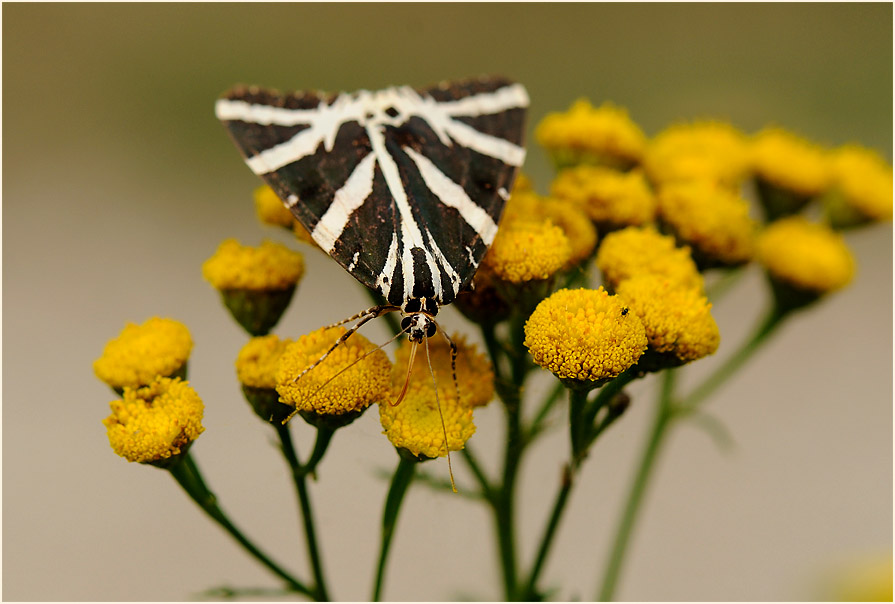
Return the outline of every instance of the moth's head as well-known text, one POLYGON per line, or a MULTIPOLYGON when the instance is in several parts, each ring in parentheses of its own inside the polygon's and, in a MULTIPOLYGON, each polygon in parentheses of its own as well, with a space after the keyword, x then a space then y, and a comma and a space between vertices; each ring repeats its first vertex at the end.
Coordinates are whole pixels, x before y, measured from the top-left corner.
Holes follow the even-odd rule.
POLYGON ((434 318, 438 311, 438 305, 433 299, 425 298, 417 298, 406 301, 403 305, 401 310, 403 315, 401 326, 402 331, 407 333, 410 341, 418 343, 436 334, 437 328, 434 318))

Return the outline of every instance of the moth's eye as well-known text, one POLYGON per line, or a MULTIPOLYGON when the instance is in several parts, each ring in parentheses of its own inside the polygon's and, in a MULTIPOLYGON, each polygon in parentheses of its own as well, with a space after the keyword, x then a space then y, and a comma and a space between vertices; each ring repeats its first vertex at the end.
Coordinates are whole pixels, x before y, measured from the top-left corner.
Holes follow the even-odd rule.
POLYGON ((399 113, 395 108, 390 106, 384 111, 386 115, 393 118, 397 116, 399 113))
POLYGON ((402 319, 401 324, 401 328, 402 332, 410 331, 409 330, 413 322, 411 317, 406 317, 402 319))
POLYGON ((426 338, 430 338, 434 336, 437 330, 436 324, 430 320, 426 326, 426 338))

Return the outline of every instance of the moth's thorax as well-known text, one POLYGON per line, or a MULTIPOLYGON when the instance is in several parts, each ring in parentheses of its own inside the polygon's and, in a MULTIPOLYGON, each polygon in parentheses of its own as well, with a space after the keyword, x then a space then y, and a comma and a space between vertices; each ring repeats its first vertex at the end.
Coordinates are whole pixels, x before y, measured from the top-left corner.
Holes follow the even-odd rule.
POLYGON ((421 343, 425 338, 433 337, 438 330, 434 318, 438 311, 438 303, 432 298, 416 298, 404 302, 401 310, 403 317, 401 323, 401 330, 407 334, 411 342, 421 343))

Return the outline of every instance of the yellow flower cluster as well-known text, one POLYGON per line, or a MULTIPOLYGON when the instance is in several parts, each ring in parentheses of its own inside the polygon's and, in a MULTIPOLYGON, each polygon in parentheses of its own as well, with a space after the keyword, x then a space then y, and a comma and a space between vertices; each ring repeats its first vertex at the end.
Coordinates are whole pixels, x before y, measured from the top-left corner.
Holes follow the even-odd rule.
POLYGON ((279 360, 292 340, 282 340, 275 335, 268 335, 251 338, 238 354, 235 364, 238 378, 241 384, 254 388, 275 389, 277 381, 277 372, 279 360))
POLYGON ((821 147, 781 128, 766 128, 757 134, 752 143, 752 156, 753 170, 757 178, 778 188, 792 193, 804 198, 811 198, 824 192, 830 185, 832 173, 828 153, 821 147))
POLYGON ((874 151, 855 145, 846 145, 836 150, 833 157, 833 173, 834 183, 848 205, 867 219, 879 221, 891 219, 893 214, 893 174, 892 167, 874 151))
POLYGON ((561 228, 549 221, 514 220, 503 220, 491 247, 482 261, 482 268, 493 273, 500 280, 515 284, 548 279, 564 267, 572 256, 572 249, 568 238, 561 228))
POLYGON ((684 180, 711 180, 729 187, 736 187, 745 179, 749 169, 749 149, 746 138, 741 132, 728 123, 715 121, 703 121, 690 124, 679 124, 671 126, 660 133, 650 141, 644 159, 644 167, 650 180, 657 185, 684 180))
POLYGON ((579 99, 564 113, 549 113, 538 125, 535 134, 538 141, 554 158, 559 165, 571 165, 579 163, 599 163, 623 169, 640 162, 647 141, 639 126, 630 119, 626 110, 607 102, 595 109, 587 99, 579 99))
POLYGON ((812 223, 801 217, 791 217, 779 220, 768 226, 760 235, 757 244, 757 259, 768 271, 772 278, 796 288, 820 294, 843 288, 852 280, 855 270, 854 260, 842 237, 824 225, 812 223))
POLYGON ((389 391, 391 364, 386 354, 357 332, 330 353, 324 360, 294 383, 293 379, 323 356, 336 341, 346 333, 345 327, 322 328, 303 336, 287 346, 280 359, 277 372, 276 387, 282 402, 292 406, 297 410, 322 415, 340 415, 363 410, 372 403, 385 399, 389 391))
POLYGON ((501 228, 508 224, 523 222, 536 222, 543 223, 550 221, 561 229, 569 241, 571 253, 564 266, 566 268, 577 264, 590 256, 596 246, 597 232, 587 215, 577 206, 551 197, 543 197, 530 189, 512 194, 507 203, 502 221, 501 228))
POLYGON ((115 453, 131 462, 149 463, 156 462, 180 454, 188 444, 195 440, 204 430, 201 424, 204 408, 202 401, 194 390, 184 380, 157 377, 150 385, 135 389, 126 386, 122 399, 110 403, 112 414, 102 422, 107 428, 109 441, 115 453))
POLYGON ((94 362, 93 367, 98 378, 117 390, 127 386, 134 387, 148 384, 157 376, 167 377, 178 373, 186 364, 193 346, 193 342, 187 327, 174 319, 154 317, 139 325, 128 323, 118 336, 106 344, 101 357, 94 362))
POLYGON ((718 327, 710 312, 712 306, 699 290, 689 287, 685 287, 666 277, 646 274, 635 276, 622 282, 618 287, 618 295, 643 322, 651 350, 661 354, 672 354, 682 363, 689 362, 714 353, 720 344, 720 335, 718 327))
POLYGON ((661 188, 658 194, 659 210, 663 223, 672 229, 678 240, 693 247, 695 255, 705 260, 708 265, 738 265, 749 261, 753 255, 756 224, 749 216, 749 203, 729 189, 708 181, 690 181, 670 184, 661 188))
POLYGON ((292 213, 283 203, 279 197, 270 186, 264 185, 254 190, 254 198, 256 214, 261 222, 268 225, 286 227, 292 229, 295 219, 292 213))
POLYGON ((662 235, 652 227, 639 228, 629 227, 622 230, 611 233, 604 238, 596 258, 596 263, 603 275, 604 281, 615 290, 622 281, 637 275, 650 274, 664 276, 686 287, 701 289, 704 282, 691 256, 688 248, 676 248, 674 237, 662 235))
MULTIPOLYGON (((405 449, 414 455, 432 458, 446 455, 444 444, 444 431, 448 436, 448 450, 459 451, 475 431, 473 420, 473 408, 487 404, 493 397, 493 373, 489 361, 462 337, 455 335, 453 339, 458 349, 456 361, 456 386, 452 370, 450 348, 443 338, 430 338, 427 343, 432 367, 437 385, 437 404, 433 381, 427 360, 419 357, 426 354, 424 349, 418 350, 404 399, 398 405, 379 403, 380 419, 384 433, 395 447, 405 449), (444 427, 438 411, 439 404, 444 418, 444 427)), ((406 380, 411 345, 406 340, 397 351, 392 373, 392 398, 396 399, 406 380)))
POLYGON ((525 344, 535 362, 560 378, 582 382, 598 382, 616 377, 637 362, 647 347, 647 339, 643 324, 616 296, 611 296, 601 287, 596 290, 583 289, 573 290, 561 289, 541 302, 525 324, 525 344))
POLYGON ((221 243, 215 254, 204 263, 202 269, 204 277, 218 290, 284 290, 294 287, 304 274, 304 261, 302 255, 274 242, 265 241, 258 247, 243 246, 236 239, 227 239, 221 243))
POLYGON ((625 173, 599 166, 580 165, 560 172, 551 184, 551 193, 554 197, 572 203, 583 209, 593 222, 603 226, 604 231, 631 225, 641 225, 653 221, 656 213, 656 200, 642 172, 638 169, 625 173))

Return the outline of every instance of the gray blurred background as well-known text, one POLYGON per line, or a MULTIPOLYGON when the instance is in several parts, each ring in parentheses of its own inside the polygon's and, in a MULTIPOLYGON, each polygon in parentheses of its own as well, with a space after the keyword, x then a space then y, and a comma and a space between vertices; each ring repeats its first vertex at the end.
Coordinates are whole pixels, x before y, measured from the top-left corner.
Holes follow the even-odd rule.
MULTIPOLYGON (((111 452, 102 423, 113 395, 92 373, 91 363, 126 323, 161 314, 187 323, 195 340, 190 379, 206 403, 205 431, 192 451, 224 506, 251 537, 304 577, 308 576, 292 490, 269 428, 256 420, 239 394, 232 362, 246 338, 201 276, 200 265, 226 236, 256 245, 265 237, 289 239, 254 218, 250 192, 258 184, 213 116, 214 98, 238 81, 286 89, 355 90, 495 73, 523 81, 532 97, 529 132, 547 112, 565 109, 577 96, 624 105, 650 136, 674 120, 719 116, 750 133, 773 121, 831 146, 854 140, 892 156, 892 5, 700 5, 130 4, 3 4, 3 388, 3 597, 8 600, 183 600, 215 585, 273 586, 277 583, 201 513, 164 471, 126 463, 111 452)), ((860 268, 852 287, 793 319, 708 407, 733 433, 735 449, 722 453, 702 431, 686 426, 672 434, 646 502, 618 597, 639 600, 780 600, 812 598, 828 570, 864 554, 892 553, 892 230, 887 223, 847 235, 860 268)), ((488 513, 476 503, 417 487, 408 494, 395 539, 385 595, 398 601, 501 597, 488 513)), ((369 598, 386 484, 376 473, 397 463, 373 409, 334 441, 312 490, 332 593, 338 600, 369 598)), ((591 599, 650 418, 656 383, 647 379, 630 387, 634 406, 595 448, 585 467, 543 577, 559 599, 591 599)), ((322 255, 305 248, 308 272, 277 333, 293 337, 363 309, 369 300, 353 279, 322 255)), ((520 557, 529 565, 567 452, 561 412, 554 431, 526 458, 520 486, 520 557)), ((718 354, 689 368, 683 385, 693 384, 721 361, 745 335, 768 299, 755 269, 714 310, 724 339, 718 354)), ((496 404, 477 413, 478 434, 470 441, 492 471, 498 466, 503 414, 496 404)), ((533 144, 525 169, 545 192, 552 174, 544 153, 533 144)), ((449 330, 473 330, 452 310, 441 321, 449 330)), ((306 452, 312 431, 296 422, 294 436, 306 452)), ((384 342, 385 326, 372 325, 367 337, 384 342)), ((458 456, 460 487, 472 483, 458 456)), ((531 390, 552 385, 545 375, 531 390)), ((426 468, 445 475, 444 462, 426 468)))

